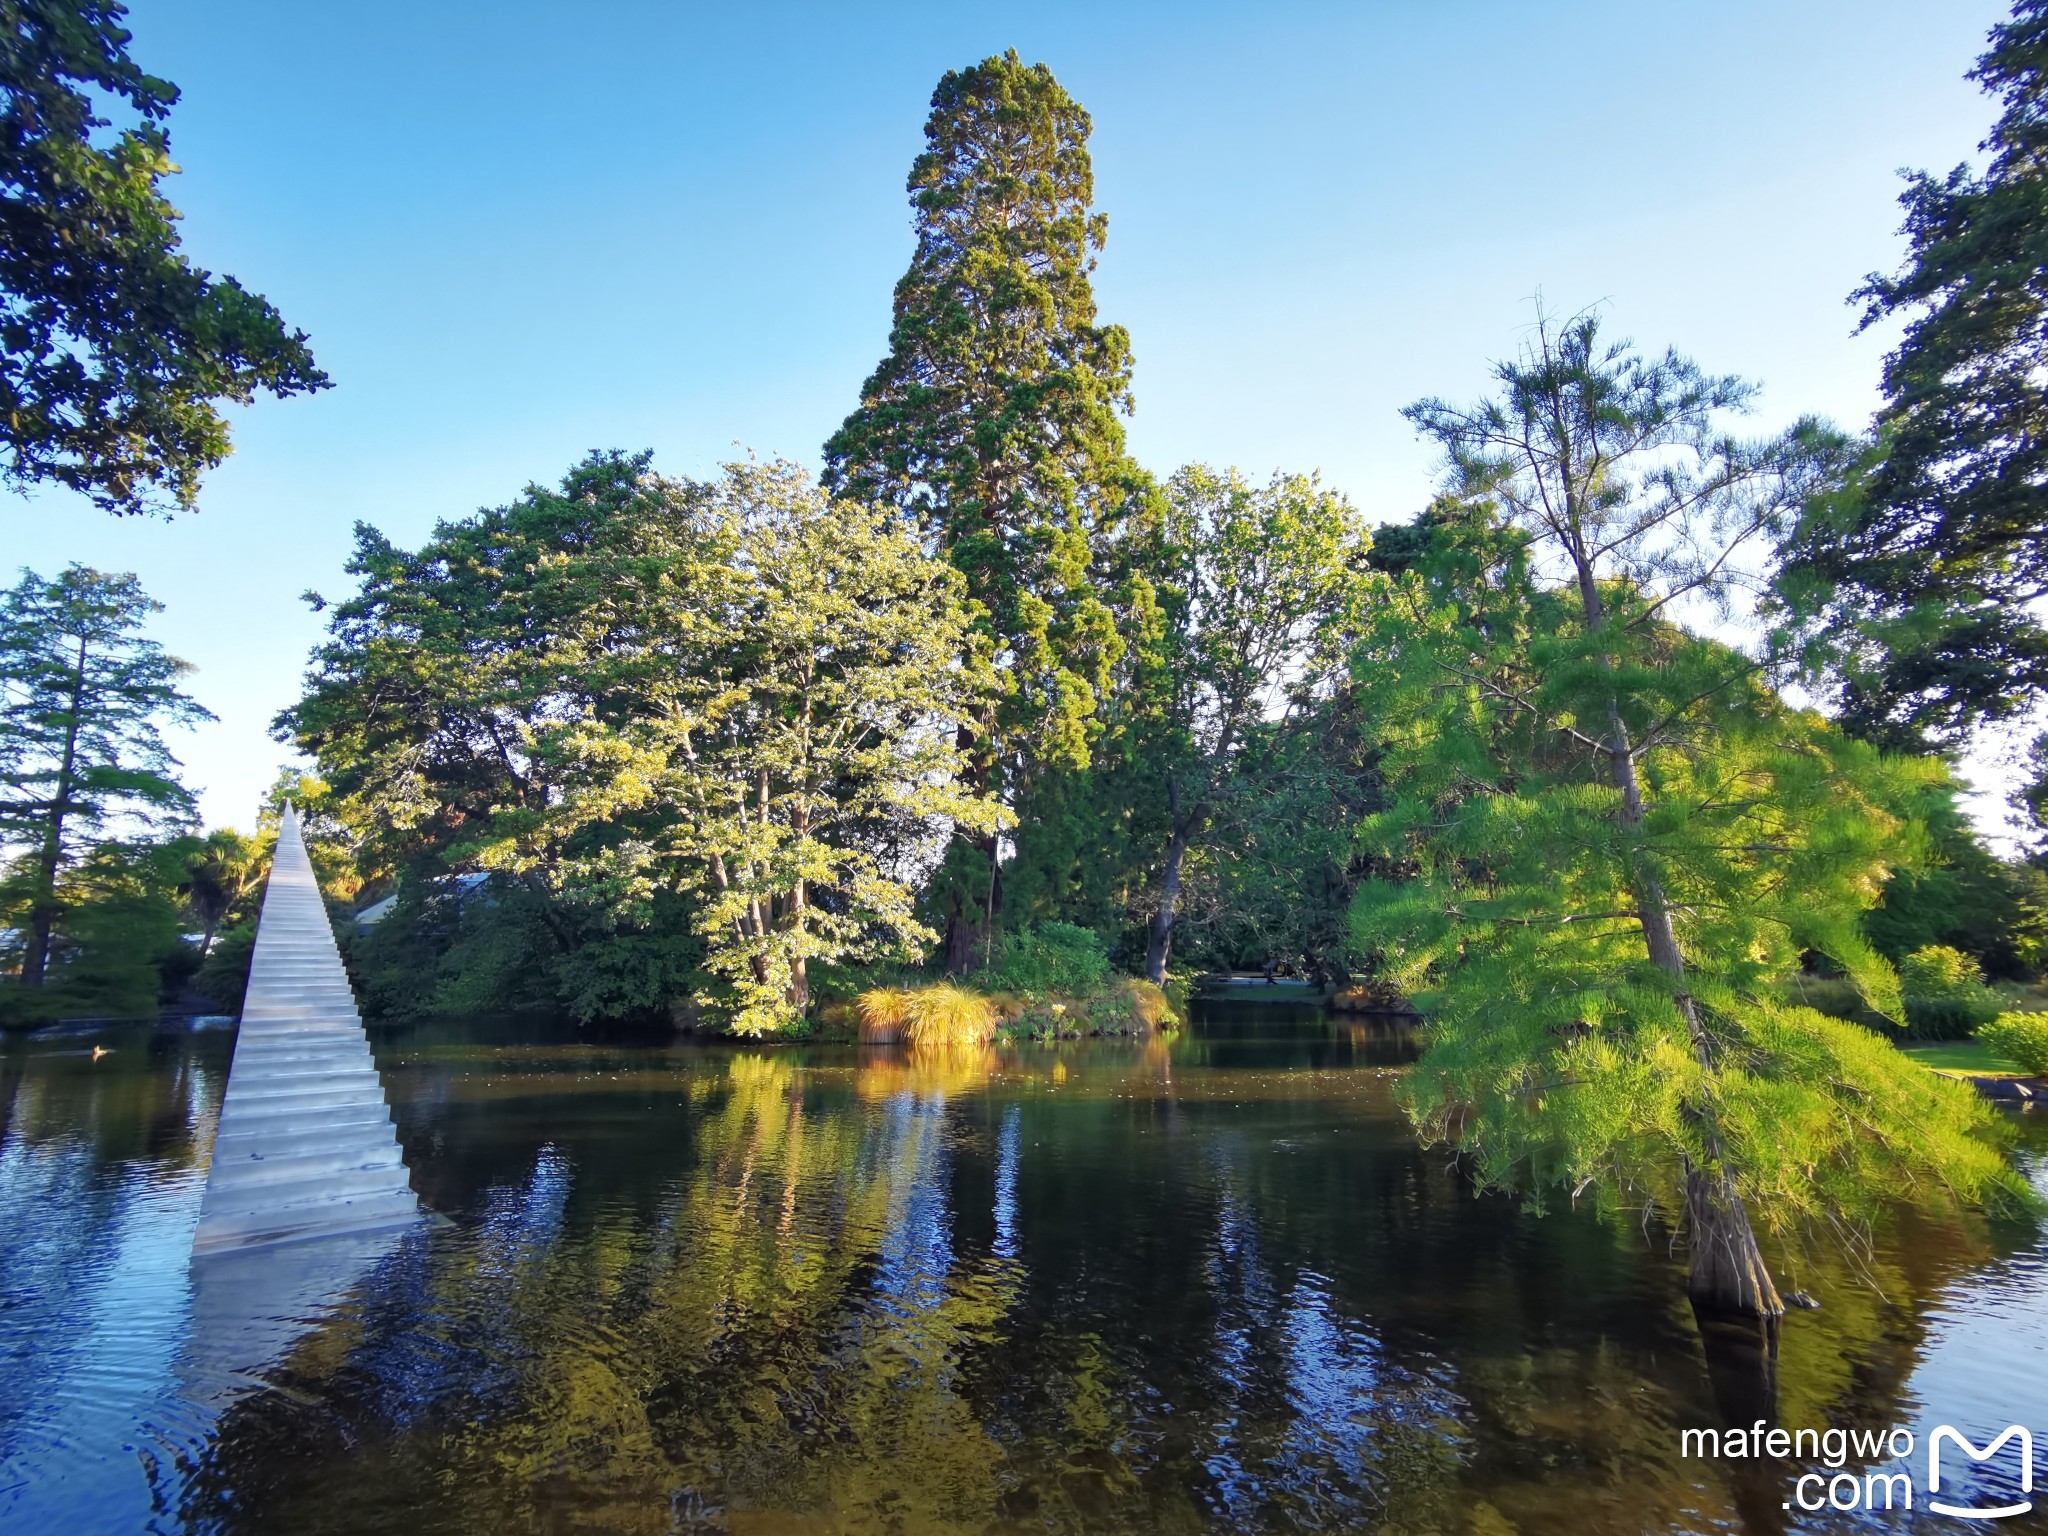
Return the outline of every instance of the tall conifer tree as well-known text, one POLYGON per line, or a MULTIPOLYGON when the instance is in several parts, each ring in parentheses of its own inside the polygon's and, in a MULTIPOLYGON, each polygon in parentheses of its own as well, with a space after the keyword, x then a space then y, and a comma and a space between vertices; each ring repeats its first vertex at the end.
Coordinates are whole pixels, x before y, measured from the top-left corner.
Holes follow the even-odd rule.
POLYGON ((150 614, 160 609, 131 574, 108 575, 74 564, 51 581, 25 570, 16 586, 0 596, 0 842, 22 852, 13 875, 26 899, 27 933, 20 979, 25 986, 43 985, 57 928, 71 907, 61 887, 63 878, 89 851, 91 841, 119 821, 179 824, 191 819, 196 807, 160 734, 164 723, 187 725, 214 718, 178 687, 190 667, 139 633, 150 614))
POLYGON ((2002 100, 2003 112, 1982 147, 1992 158, 1982 174, 1960 165, 1943 178, 1916 172, 1901 197, 1910 255, 1898 275, 1873 275, 1856 296, 1867 301, 1865 325, 1896 316, 1909 317, 1901 344, 1886 360, 1876 448, 1847 493, 1818 503, 1788 548, 1784 587, 1836 664, 1844 725, 1873 740, 1907 746, 1953 742, 1977 722, 2014 717, 2048 690, 2048 635, 2032 606, 2048 593, 2048 382, 2040 364, 2048 349, 2048 0, 2020 0, 1970 77, 2002 100))
MULTIPOLYGON (((1088 765, 1093 718, 1120 645, 1114 615, 1102 598, 1117 527, 1149 493, 1149 481, 1127 455, 1120 415, 1130 409, 1131 354, 1124 330, 1098 324, 1090 276, 1106 236, 1107 217, 1094 211, 1088 116, 1043 65, 1024 66, 1014 51, 941 79, 926 127, 927 146, 908 177, 918 248, 895 292, 889 351, 862 389, 860 405, 825 445, 826 483, 841 495, 896 504, 966 577, 969 594, 983 609, 975 636, 1003 679, 999 701, 961 734, 978 778, 1014 806, 1057 774, 1088 765)), ((940 883, 949 968, 962 970, 978 958, 1001 891, 992 834, 956 840, 940 883)))

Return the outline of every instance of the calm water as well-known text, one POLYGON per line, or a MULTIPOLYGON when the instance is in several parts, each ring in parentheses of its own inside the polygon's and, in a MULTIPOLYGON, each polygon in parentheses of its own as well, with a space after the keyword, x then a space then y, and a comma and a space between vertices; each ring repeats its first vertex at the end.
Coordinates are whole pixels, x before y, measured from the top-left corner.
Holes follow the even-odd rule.
MULTIPOLYGON (((187 1258, 231 1041, 124 1034, 7 1049, 0 1066, 0 1530, 12 1532, 703 1532, 1382 1531, 1579 1536, 1666 1531, 1966 1529, 1937 1515, 1806 1515, 1782 1509, 1796 1471, 1682 1458, 1681 1429, 1718 1423, 1715 1391, 1665 1238, 1575 1215, 1534 1218, 1465 1190, 1440 1156, 1421 1154, 1389 1097, 1405 1047, 1362 1029, 1235 1010, 1168 1044, 1102 1042, 917 1061, 826 1048, 755 1051, 591 1044, 524 1024, 391 1030, 377 1044, 416 1186, 441 1219, 369 1250, 303 1254, 260 1275, 195 1277, 187 1258)), ((1823 1304, 1788 1320, 1778 1366, 1780 1421, 1792 1427, 2034 1427, 2048 1485, 2048 1250, 2033 1233, 1906 1218, 1857 1264, 1832 1251, 1780 1256, 1781 1273, 1823 1304)), ((2021 1129, 2038 1179, 2048 1148, 2039 1119, 2021 1129)))

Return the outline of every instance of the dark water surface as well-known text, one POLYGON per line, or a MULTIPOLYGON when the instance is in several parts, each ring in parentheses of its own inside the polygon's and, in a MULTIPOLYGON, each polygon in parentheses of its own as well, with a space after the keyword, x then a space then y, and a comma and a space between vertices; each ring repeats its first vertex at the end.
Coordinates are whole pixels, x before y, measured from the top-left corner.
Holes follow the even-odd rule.
MULTIPOLYGON (((231 1038, 106 1031, 97 1062, 84 1039, 9 1046, 0 1057, 0 1532, 647 1533, 1383 1531, 1577 1536, 1674 1531, 1969 1529, 1939 1515, 1786 1511, 1796 1467, 1751 1467, 1681 1456, 1681 1430, 1720 1423, 1703 1351, 1665 1238, 1577 1213, 1536 1218, 1464 1190, 1441 1156, 1421 1153, 1389 1095, 1407 1051, 1397 1037, 1238 1007, 1167 1043, 1100 1042, 920 1059, 833 1048, 731 1049, 590 1044, 528 1023, 395 1028, 377 1044, 415 1184, 442 1219, 369 1250, 277 1261, 275 1294, 198 1277, 187 1262, 231 1038)), ((1792 1427, 2034 1429, 2048 1493, 2048 1251, 2034 1233, 1908 1217, 1889 1224, 1860 1263, 1829 1250, 1779 1256, 1782 1276, 1823 1303, 1788 1319, 1777 1371, 1781 1422, 1792 1427)), ((2039 1181, 2048 1141, 2038 1117, 2020 1131, 2039 1181)), ((2016 1475, 1992 1466, 1978 1490, 2011 1493, 2016 1475)))

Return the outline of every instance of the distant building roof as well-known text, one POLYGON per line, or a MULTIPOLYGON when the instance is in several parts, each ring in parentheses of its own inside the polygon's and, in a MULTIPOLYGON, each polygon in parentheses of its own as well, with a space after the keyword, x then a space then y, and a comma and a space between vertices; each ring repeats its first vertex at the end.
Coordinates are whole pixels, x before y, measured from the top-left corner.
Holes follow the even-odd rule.
MULTIPOLYGON (((466 897, 486 884, 490 877, 486 873, 471 872, 434 878, 429 885, 439 891, 451 891, 459 897, 466 897)), ((399 896, 394 894, 357 911, 354 921, 359 931, 376 925, 389 915, 399 900, 399 896)))

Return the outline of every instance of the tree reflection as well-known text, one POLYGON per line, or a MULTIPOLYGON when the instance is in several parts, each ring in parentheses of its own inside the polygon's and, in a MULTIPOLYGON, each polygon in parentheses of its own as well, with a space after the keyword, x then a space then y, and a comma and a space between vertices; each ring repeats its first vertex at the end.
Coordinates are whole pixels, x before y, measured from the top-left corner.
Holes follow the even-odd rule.
MULTIPOLYGON (((1280 1070, 1217 1041, 919 1054, 812 1051, 614 1053, 483 1070, 462 1055, 421 1056, 401 1100, 424 1108, 408 1133, 461 1219, 392 1257, 361 1297, 274 1376, 280 1392, 232 1410, 188 1488, 184 1517, 219 1530, 987 1531, 1369 1529, 1594 1536, 1684 1527, 1778 1528, 1781 1472, 1681 1460, 1679 1431, 1715 1421, 1698 1338, 1656 1236, 1571 1213, 1536 1221, 1462 1188, 1453 1170, 1417 1151, 1375 1066, 1299 1063, 1303 1042, 1287 1038, 1280 1070)), ((1989 1235, 1959 1226, 1887 1235, 1856 1270, 1836 1249, 1810 1254, 1797 1280, 1826 1306, 1788 1320, 1778 1366, 1785 1423, 1894 1423, 1921 1340, 1924 1299, 1988 1252, 1989 1235)))

